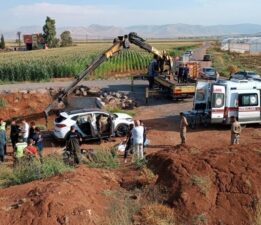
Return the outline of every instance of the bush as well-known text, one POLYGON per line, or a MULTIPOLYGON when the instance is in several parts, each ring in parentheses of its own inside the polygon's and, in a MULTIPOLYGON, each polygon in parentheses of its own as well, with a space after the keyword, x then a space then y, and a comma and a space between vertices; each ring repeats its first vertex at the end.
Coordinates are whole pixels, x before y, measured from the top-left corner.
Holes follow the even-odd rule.
POLYGON ((20 160, 20 162, 15 166, 13 170, 6 168, 2 169, 0 175, 0 180, 2 180, 2 186, 8 187, 9 186, 26 183, 36 180, 55 175, 71 170, 71 167, 65 165, 61 158, 57 155, 50 155, 43 158, 43 164, 41 164, 39 160, 34 159, 30 160, 20 160))
POLYGON ((66 172, 72 169, 70 166, 66 165, 60 157, 59 155, 53 154, 54 155, 49 155, 44 158, 43 160, 43 164, 41 168, 41 176, 43 177, 47 177, 59 174, 65 172, 66 172))
POLYGON ((118 158, 117 154, 114 153, 113 149, 107 150, 109 149, 97 149, 99 150, 94 150, 94 151, 91 157, 83 161, 85 163, 90 167, 95 168, 104 168, 108 169, 110 168, 115 169, 113 168, 118 168, 119 164, 118 158))
POLYGON ((6 105, 6 103, 4 99, 2 98, 0 98, 0 108, 4 108, 6 105))
POLYGON ((205 195, 207 195, 207 193, 208 193, 211 186, 211 181, 209 177, 207 176, 201 176, 193 175, 191 178, 191 180, 192 184, 198 186, 200 188, 200 192, 205 195))
POLYGON ((156 203, 150 205, 146 205, 141 211, 141 218, 142 218, 140 222, 141 225, 148 225, 146 224, 155 225, 175 225, 176 223, 175 215, 173 209, 170 208, 164 205, 156 203))

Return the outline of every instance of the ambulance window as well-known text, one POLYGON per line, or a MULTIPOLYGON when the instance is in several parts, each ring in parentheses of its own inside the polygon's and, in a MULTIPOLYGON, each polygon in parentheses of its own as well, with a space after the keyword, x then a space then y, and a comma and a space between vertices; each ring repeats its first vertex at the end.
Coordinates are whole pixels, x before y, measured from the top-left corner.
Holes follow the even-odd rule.
POLYGON ((257 94, 242 94, 240 95, 239 96, 239 106, 257 106, 258 104, 258 98, 257 94))
POLYGON ((224 106, 224 94, 222 93, 214 93, 213 96, 212 107, 215 108, 220 108, 224 106))
POLYGON ((196 101, 204 101, 205 99, 205 95, 204 90, 200 89, 198 89, 196 93, 196 101))

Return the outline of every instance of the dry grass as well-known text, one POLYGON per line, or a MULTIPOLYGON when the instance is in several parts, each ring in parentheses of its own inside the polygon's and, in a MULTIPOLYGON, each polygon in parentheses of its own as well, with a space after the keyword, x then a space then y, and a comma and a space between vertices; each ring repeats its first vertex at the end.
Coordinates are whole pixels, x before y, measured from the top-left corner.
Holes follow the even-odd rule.
POLYGON ((255 225, 261 225, 261 199, 259 199, 256 206, 256 212, 255 225))
POLYGON ((193 175, 191 178, 191 183, 194 185, 198 186, 200 188, 200 192, 205 195, 207 195, 207 193, 208 193, 211 186, 211 181, 209 177, 207 176, 201 176, 193 175))
POLYGON ((141 209, 140 214, 141 214, 140 225, 175 225, 176 223, 175 215, 174 210, 164 205, 156 203, 149 205, 147 205, 141 209))

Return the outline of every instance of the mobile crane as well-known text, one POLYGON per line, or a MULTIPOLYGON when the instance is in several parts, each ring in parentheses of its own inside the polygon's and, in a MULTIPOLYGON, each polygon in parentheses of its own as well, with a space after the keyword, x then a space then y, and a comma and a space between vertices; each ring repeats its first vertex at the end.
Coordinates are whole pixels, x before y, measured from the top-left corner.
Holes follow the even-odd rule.
MULTIPOLYGON (((78 83, 82 80, 88 75, 92 73, 95 69, 105 61, 123 49, 127 49, 130 47, 130 43, 136 45, 141 48, 150 53, 157 55, 160 75, 161 74, 165 73, 169 75, 172 74, 173 68, 173 62, 172 57, 168 55, 165 51, 160 51, 155 48, 146 42, 143 38, 139 37, 136 33, 132 32, 127 35, 117 37, 113 41, 113 45, 95 58, 91 64, 76 76, 76 78, 69 86, 59 93, 57 97, 48 106, 44 111, 45 116, 47 121, 49 112, 54 109, 57 103, 64 101, 67 96, 74 91, 78 83)), ((155 82, 170 93, 174 97, 182 97, 193 96, 195 91, 195 84, 178 84, 169 80, 165 79, 165 76, 159 76, 155 78, 155 82)))

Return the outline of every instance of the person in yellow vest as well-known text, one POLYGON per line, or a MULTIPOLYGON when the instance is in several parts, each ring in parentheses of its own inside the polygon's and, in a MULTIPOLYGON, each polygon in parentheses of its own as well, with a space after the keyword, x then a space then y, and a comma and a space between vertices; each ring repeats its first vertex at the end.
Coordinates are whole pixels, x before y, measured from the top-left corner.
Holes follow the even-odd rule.
POLYGON ((23 138, 19 138, 17 143, 15 145, 15 155, 14 153, 15 160, 15 164, 19 163, 19 162, 24 155, 24 150, 27 146, 27 143, 23 141, 23 138))
MULTIPOLYGON (((0 130, 4 131, 6 137, 6 123, 1 117, 0 120, 0 130)), ((7 147, 5 143, 4 148, 4 153, 6 156, 7 152, 7 147)))
POLYGON ((6 131, 6 123, 1 117, 0 119, 0 130, 2 130, 6 131))

